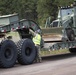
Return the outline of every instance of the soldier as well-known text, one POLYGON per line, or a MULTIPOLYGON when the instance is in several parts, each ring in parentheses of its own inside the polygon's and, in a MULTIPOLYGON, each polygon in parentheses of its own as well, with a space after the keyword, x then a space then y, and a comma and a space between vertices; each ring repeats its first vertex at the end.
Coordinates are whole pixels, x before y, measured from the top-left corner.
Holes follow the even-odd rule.
POLYGON ((32 39, 37 49, 37 53, 36 62, 41 62, 42 60, 41 56, 40 47, 41 39, 40 30, 38 30, 34 32, 34 31, 30 29, 29 31, 33 34, 33 39, 32 39))

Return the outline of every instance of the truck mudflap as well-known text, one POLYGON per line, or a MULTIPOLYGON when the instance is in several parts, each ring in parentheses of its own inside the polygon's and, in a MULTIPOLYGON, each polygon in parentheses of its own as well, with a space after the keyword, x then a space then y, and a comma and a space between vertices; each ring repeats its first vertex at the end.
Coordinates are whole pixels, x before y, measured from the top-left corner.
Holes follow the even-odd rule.
POLYGON ((67 42, 61 42, 55 43, 51 46, 49 46, 49 49, 52 50, 56 50, 63 49, 67 49, 76 48, 76 41, 71 41, 67 42))

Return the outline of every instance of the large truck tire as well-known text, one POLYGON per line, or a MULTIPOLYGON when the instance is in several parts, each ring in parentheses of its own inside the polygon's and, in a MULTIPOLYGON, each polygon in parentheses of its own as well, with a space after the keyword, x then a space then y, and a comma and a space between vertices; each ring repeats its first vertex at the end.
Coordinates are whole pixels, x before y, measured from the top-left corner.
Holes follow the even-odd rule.
POLYGON ((75 35, 73 30, 69 29, 68 29, 66 33, 67 33, 67 38, 68 36, 69 41, 74 41, 75 39, 75 35))
POLYGON ((76 48, 71 48, 68 50, 72 53, 76 53, 76 48))
POLYGON ((14 66, 15 63, 17 59, 17 48, 14 42, 10 40, 6 40, 2 42, 0 48, 0 67, 7 68, 14 66))
POLYGON ((36 55, 35 45, 34 44, 31 39, 22 39, 17 43, 18 51, 18 61, 20 64, 25 65, 32 64, 34 62, 36 55))

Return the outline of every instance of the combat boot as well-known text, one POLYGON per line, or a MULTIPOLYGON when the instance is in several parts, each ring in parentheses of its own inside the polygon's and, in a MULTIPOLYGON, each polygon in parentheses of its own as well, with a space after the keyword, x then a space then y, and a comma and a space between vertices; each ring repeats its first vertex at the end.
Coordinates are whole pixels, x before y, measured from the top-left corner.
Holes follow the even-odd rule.
POLYGON ((39 57, 39 63, 43 62, 42 61, 41 57, 40 59, 39 57))

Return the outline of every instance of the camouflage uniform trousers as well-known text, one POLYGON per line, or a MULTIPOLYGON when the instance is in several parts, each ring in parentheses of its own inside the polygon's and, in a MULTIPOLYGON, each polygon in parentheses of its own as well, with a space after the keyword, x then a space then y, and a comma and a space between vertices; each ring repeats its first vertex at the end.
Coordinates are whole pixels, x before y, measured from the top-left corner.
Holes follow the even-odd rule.
POLYGON ((37 51, 36 62, 42 62, 41 53, 40 49, 41 49, 39 45, 36 45, 37 51))

